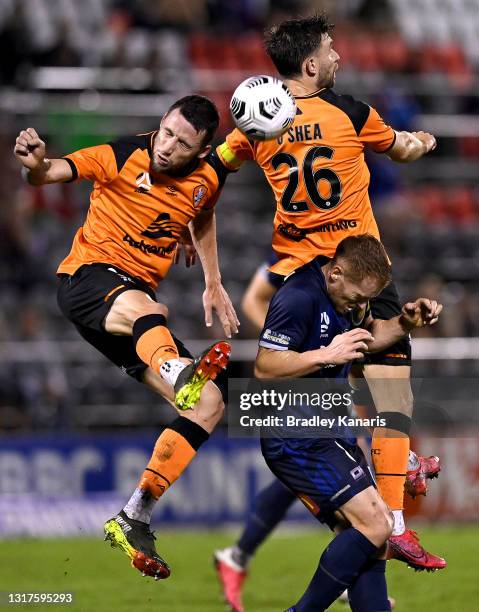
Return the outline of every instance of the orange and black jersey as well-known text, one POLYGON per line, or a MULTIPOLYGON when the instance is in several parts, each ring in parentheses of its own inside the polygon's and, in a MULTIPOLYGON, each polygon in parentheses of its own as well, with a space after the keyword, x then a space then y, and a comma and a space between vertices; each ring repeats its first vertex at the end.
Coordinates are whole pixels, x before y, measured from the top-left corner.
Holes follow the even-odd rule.
POLYGON ((369 172, 364 157, 364 149, 367 145, 377 152, 386 152, 394 145, 395 131, 386 125, 375 109, 349 96, 339 95, 328 88, 304 97, 296 97, 297 113, 294 123, 281 138, 262 142, 249 140, 243 133, 236 129, 226 137, 226 142, 217 148, 218 155, 229 170, 236 170, 244 160, 255 160, 263 170, 275 196, 277 208, 274 221, 273 248, 280 259, 270 270, 285 276, 319 255, 332 256, 338 243, 348 235, 366 233, 379 237, 368 194, 369 172))
POLYGON ((152 147, 156 132, 126 137, 113 142, 79 150, 65 157, 73 172, 73 179, 86 179, 95 182, 90 197, 90 205, 85 223, 76 233, 70 253, 58 268, 58 273, 73 274, 81 265, 95 263, 114 264, 155 288, 166 275, 172 262, 178 239, 190 221, 202 210, 211 209, 215 205, 226 177, 227 171, 214 152, 203 159, 197 159, 179 175, 163 174, 154 177, 149 173, 152 147))

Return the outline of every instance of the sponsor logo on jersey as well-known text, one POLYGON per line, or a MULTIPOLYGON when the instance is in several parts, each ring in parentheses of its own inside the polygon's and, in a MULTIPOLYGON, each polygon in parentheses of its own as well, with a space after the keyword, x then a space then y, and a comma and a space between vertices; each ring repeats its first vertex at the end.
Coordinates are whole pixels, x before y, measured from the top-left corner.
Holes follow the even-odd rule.
POLYGON ((342 231, 350 229, 356 228, 358 224, 357 220, 344 220, 342 219, 335 222, 327 223, 311 228, 301 228, 292 223, 284 224, 282 223, 278 225, 277 231, 284 236, 296 242, 303 240, 308 234, 317 233, 342 231))
POLYGON ((156 218, 140 235, 156 240, 163 238, 173 238, 179 236, 183 229, 181 224, 171 220, 170 214, 165 212, 159 214, 156 218))
POLYGON ((330 320, 329 316, 326 312, 322 312, 321 315, 320 319, 320 323, 321 337, 324 337, 328 335, 328 331, 330 320))
POLYGON ((136 178, 136 187, 135 192, 146 194, 152 189, 153 182, 148 172, 141 172, 136 178))
POLYGON ((208 187, 204 185, 198 185, 194 188, 192 197, 193 201, 194 208, 198 208, 207 195, 208 187))
POLYGON ((149 244, 144 242, 144 240, 138 241, 133 238, 128 234, 124 235, 123 240, 133 248, 138 249, 142 252, 146 254, 152 254, 160 256, 166 256, 174 252, 177 246, 177 242, 173 241, 172 243, 167 246, 160 246, 149 244))
POLYGON ((168 185, 167 188, 167 192, 169 195, 176 196, 178 195, 178 191, 175 185, 168 185))

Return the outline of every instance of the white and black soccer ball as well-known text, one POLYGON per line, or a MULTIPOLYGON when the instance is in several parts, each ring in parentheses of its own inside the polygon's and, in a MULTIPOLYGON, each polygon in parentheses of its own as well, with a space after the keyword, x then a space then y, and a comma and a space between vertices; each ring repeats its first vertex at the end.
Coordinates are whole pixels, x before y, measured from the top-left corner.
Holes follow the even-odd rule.
POLYGON ((278 78, 266 75, 258 75, 246 79, 238 86, 233 94, 230 104, 230 108, 235 125, 245 134, 249 137, 256 140, 270 140, 282 135, 292 124, 296 115, 296 102, 288 87, 278 78))

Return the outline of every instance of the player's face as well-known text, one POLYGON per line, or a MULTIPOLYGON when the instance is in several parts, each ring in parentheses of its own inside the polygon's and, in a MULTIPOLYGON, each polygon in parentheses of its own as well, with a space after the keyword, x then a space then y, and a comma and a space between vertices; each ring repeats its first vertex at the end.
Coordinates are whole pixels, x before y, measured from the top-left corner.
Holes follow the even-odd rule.
POLYGON ((153 174, 172 173, 179 171, 190 164, 194 159, 206 156, 211 149, 210 145, 203 145, 204 131, 198 132, 185 118, 178 109, 174 109, 163 118, 153 144, 152 157, 150 167, 153 174))
POLYGON ((323 34, 320 45, 313 55, 316 61, 317 69, 317 75, 316 86, 318 89, 325 88, 332 88, 335 83, 335 78, 338 67, 339 55, 332 47, 333 42, 329 34, 323 34))
POLYGON ((353 281, 344 273, 344 269, 340 266, 334 266, 328 272, 326 276, 327 287, 328 293, 336 309, 339 313, 344 314, 358 309, 364 311, 369 300, 376 296, 382 291, 383 287, 376 277, 369 276, 359 281, 353 281))

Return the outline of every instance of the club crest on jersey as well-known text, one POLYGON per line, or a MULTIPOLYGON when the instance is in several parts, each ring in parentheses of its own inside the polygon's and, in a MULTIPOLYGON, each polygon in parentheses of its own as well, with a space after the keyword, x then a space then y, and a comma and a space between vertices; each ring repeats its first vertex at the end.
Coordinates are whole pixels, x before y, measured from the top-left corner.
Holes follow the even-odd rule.
POLYGON ((139 193, 147 193, 152 189, 153 183, 148 172, 141 172, 136 178, 136 187, 135 191, 139 193))
POLYGON ((194 188, 193 193, 193 204, 195 208, 198 208, 199 206, 205 198, 207 194, 208 190, 208 187, 204 185, 198 185, 194 188))

